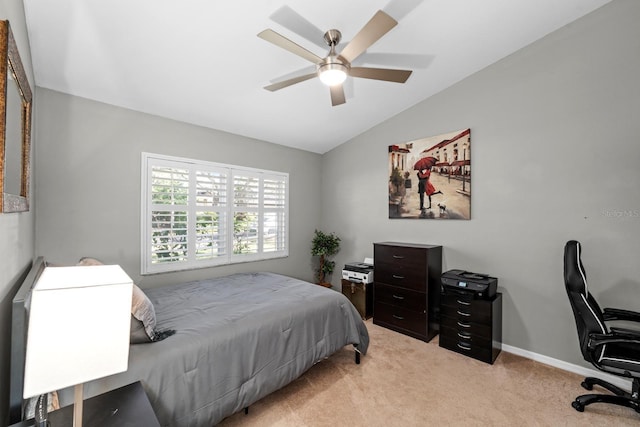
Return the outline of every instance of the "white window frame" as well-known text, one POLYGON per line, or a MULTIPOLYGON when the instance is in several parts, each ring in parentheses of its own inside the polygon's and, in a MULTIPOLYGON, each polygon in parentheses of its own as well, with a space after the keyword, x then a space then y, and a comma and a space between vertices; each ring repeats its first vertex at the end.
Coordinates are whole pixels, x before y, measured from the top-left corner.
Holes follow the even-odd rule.
POLYGON ((288 257, 289 239, 289 173, 279 172, 158 154, 143 152, 141 158, 141 274, 143 275, 203 268, 231 264, 288 257), (157 210, 171 210, 173 205, 153 205, 152 198, 151 176, 154 166, 165 166, 178 169, 185 169, 189 171, 188 203, 183 210, 187 211, 187 260, 153 263, 152 232, 152 211, 157 210), (227 201, 225 207, 211 210, 223 210, 226 215, 226 223, 221 228, 227 230, 229 235, 225 236, 226 250, 225 255, 207 259, 197 259, 195 248, 196 212, 204 210, 202 206, 197 206, 195 200, 195 171, 211 171, 227 173, 227 201), (244 211, 234 205, 234 182, 233 177, 238 175, 259 178, 258 190, 259 198, 258 206, 246 209, 257 214, 257 253, 234 254, 234 211, 244 211), (285 219, 278 224, 283 228, 276 236, 282 246, 282 250, 264 251, 264 215, 275 212, 281 214, 285 219), (282 208, 265 206, 264 193, 264 179, 284 182, 284 204, 282 208))

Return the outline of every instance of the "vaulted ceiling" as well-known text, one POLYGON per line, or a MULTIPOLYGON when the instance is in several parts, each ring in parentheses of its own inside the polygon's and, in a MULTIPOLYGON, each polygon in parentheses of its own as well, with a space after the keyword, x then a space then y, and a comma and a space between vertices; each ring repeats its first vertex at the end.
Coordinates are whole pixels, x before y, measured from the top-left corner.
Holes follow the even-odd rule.
POLYGON ((242 0, 224 1, 201 0, 24 0, 36 82, 38 86, 122 107, 314 152, 323 153, 610 1, 603 0, 325 0, 320 2, 307 0, 269 1, 242 0), (396 19, 399 24, 355 60, 353 66, 412 69, 413 73, 405 84, 350 78, 345 83, 346 103, 332 108, 328 88, 316 78, 273 92, 262 87, 296 75, 313 72, 312 63, 256 36, 260 31, 270 28, 321 57, 327 56, 328 48, 322 37, 325 30, 336 28, 342 32, 343 40, 338 50, 349 42, 379 8, 396 19))

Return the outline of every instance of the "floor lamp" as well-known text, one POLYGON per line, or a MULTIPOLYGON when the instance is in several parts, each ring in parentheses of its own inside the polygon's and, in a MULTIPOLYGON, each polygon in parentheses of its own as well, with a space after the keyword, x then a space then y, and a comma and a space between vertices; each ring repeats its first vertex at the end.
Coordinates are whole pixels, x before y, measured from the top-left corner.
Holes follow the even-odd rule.
POLYGON ((29 313, 23 397, 28 398, 41 395, 75 385, 74 402, 74 427, 82 427, 83 383, 128 370, 128 361, 132 288, 132 281, 118 265, 101 265, 96 266, 46 267, 32 289, 29 313))

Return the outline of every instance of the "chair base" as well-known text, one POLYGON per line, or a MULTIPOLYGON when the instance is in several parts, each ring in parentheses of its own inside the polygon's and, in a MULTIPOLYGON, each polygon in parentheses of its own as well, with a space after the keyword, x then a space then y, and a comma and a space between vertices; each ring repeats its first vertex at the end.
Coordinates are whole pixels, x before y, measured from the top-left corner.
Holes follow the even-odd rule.
POLYGON ((640 382, 638 378, 633 378, 632 387, 632 392, 629 393, 614 385, 598 378, 588 377, 581 383, 582 387, 588 390, 592 390, 594 385, 598 385, 615 394, 612 395, 602 394, 588 394, 579 396, 572 403, 572 407, 578 411, 583 413, 585 406, 590 404, 599 402, 613 404, 631 408, 640 414, 640 382))

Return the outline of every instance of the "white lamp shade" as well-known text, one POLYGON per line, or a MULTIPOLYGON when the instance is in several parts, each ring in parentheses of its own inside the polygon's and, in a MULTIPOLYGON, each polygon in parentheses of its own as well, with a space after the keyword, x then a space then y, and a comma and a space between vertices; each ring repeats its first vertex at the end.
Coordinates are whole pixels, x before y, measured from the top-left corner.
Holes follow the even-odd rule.
POLYGON ((118 265, 101 265, 97 266, 52 267, 45 268, 32 291, 29 313, 23 396, 28 398, 128 370, 128 364, 132 287, 132 280, 118 265))

